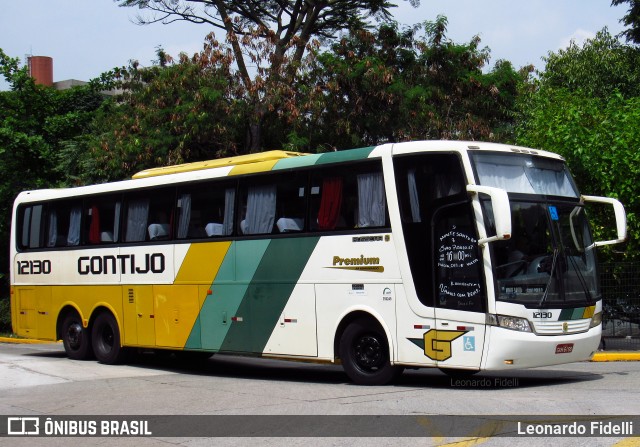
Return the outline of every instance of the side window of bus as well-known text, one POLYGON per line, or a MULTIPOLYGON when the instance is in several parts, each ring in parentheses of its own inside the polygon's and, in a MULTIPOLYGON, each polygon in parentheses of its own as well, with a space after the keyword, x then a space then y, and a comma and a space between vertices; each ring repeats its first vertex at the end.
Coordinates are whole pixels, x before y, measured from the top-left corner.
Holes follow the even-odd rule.
POLYGON ((304 231, 305 226, 307 175, 303 173, 290 173, 278 175, 270 175, 263 178, 253 178, 242 181, 240 189, 240 207, 238 215, 238 222, 239 234, 246 235, 299 232, 304 231))
POLYGON ((223 182, 209 182, 186 186, 179 188, 177 196, 177 217, 176 238, 181 239, 186 239, 230 236, 233 232, 234 213, 236 188, 235 183, 223 182))
POLYGON ((388 214, 386 202, 384 183, 381 169, 370 166, 366 168, 356 167, 349 169, 326 168, 313 174, 311 182, 310 221, 312 230, 321 231, 335 231, 358 228, 374 228, 388 226, 388 214))
POLYGON ((17 237, 18 243, 20 249, 32 249, 42 247, 43 243, 42 239, 43 209, 44 207, 41 203, 36 205, 32 205, 22 206, 18 212, 19 215, 18 220, 21 224, 17 229, 18 233, 17 237))
POLYGON ((50 202, 48 207, 47 220, 45 230, 45 245, 49 248, 57 247, 78 246, 81 244, 82 214, 82 200, 64 200, 60 201, 50 202))
POLYGON ((121 206, 120 195, 116 196, 94 197, 85 201, 85 206, 84 211, 85 215, 84 226, 84 241, 90 245, 114 243, 118 241, 121 210, 121 206))
POLYGON ((460 195, 465 192, 465 180, 458 157, 450 154, 432 154, 430 155, 406 156, 399 157, 395 160, 396 172, 396 180, 401 210, 401 215, 404 222, 413 223, 430 222, 429 216, 434 212, 434 201, 460 195))
POLYGON ((134 242, 168 240, 173 237, 173 206, 175 202, 175 190, 172 188, 159 188, 130 194, 127 198, 127 206, 125 232, 124 242, 134 242))
POLYGON ((424 272, 433 272, 437 263, 432 253, 434 244, 438 238, 433 239, 432 219, 436 210, 444 204, 465 199, 465 180, 459 158, 453 154, 436 154, 401 155, 394 158, 394 167, 405 242, 414 284, 418 298, 424 305, 434 307, 435 303, 433 274, 424 272))

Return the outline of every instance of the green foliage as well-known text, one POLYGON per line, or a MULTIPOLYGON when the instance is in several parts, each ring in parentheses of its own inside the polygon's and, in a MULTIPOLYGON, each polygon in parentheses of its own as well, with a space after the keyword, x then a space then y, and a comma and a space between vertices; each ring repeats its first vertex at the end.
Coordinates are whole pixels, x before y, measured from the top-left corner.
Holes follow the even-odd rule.
POLYGON ((0 298, 0 333, 11 333, 12 331, 11 317, 10 304, 10 300, 5 297, 0 298))
MULTIPOLYGON (((640 244, 640 154, 637 150, 640 145, 640 93, 637 89, 638 66, 629 63, 636 55, 629 54, 634 50, 616 43, 604 30, 594 40, 586 42, 582 48, 573 45, 569 50, 550 55, 546 70, 537 82, 524 91, 519 100, 521 117, 517 131, 518 144, 546 149, 564 155, 580 189, 586 194, 603 195, 617 198, 623 202, 627 212, 629 239, 625 254, 626 259, 638 259, 640 244), (615 78, 614 89, 607 87, 607 83, 612 82, 612 73, 615 78)), ((597 239, 613 239, 612 211, 601 207, 592 207, 591 211, 597 239)))
POLYGON ((190 58, 183 54, 177 63, 165 60, 164 65, 140 70, 135 63, 126 69, 114 70, 110 75, 113 85, 122 89, 122 93, 113 97, 98 110, 94 124, 97 135, 89 143, 88 158, 84 159, 85 164, 93 164, 93 169, 85 181, 100 181, 126 178, 139 170, 155 166, 175 164, 236 154, 243 138, 242 132, 243 104, 234 97, 236 85, 229 70, 230 58, 214 46, 209 45, 204 51, 190 58))
POLYGON ((27 72, 27 67, 20 67, 17 58, 10 58, 0 48, 0 71, 11 87, 11 91, 0 92, 0 254, 0 272, 7 272, 9 228, 13 201, 19 191, 70 184, 70 179, 65 171, 59 168, 65 144, 82 134, 86 131, 93 117, 93 113, 102 101, 102 95, 90 87, 80 87, 61 92, 49 87, 37 86, 27 72))
POLYGON ((310 111, 303 123, 313 144, 329 143, 335 147, 349 147, 412 139, 464 139, 503 140, 512 138, 513 110, 518 84, 528 76, 528 72, 517 73, 509 62, 500 61, 486 74, 483 69, 489 57, 489 49, 479 47, 480 39, 476 37, 466 44, 457 44, 446 38, 447 19, 441 16, 434 22, 410 29, 399 29, 396 24, 383 24, 374 31, 355 30, 318 56, 314 66, 308 75, 308 84, 315 86, 308 98, 310 111))
POLYGON ((582 47, 573 41, 568 48, 554 53, 550 53, 546 59, 546 69, 540 76, 542 84, 548 87, 564 88, 571 91, 580 90, 586 95, 603 98, 607 98, 616 93, 620 93, 625 97, 640 96, 640 51, 633 47, 623 44, 608 32, 606 28, 596 34, 595 38, 587 41, 582 47))
POLYGON ((637 0, 612 0, 611 6, 621 5, 625 3, 629 3, 629 9, 626 14, 621 20, 622 23, 629 28, 622 32, 621 35, 625 37, 627 42, 636 44, 640 44, 640 2, 637 0))
MULTIPOLYGON (((282 120, 282 113, 290 113, 295 116, 299 111, 292 103, 291 98, 296 96, 291 87, 297 83, 305 54, 312 48, 319 39, 333 39, 337 33, 347 29, 367 29, 373 21, 389 22, 391 18, 390 8, 397 6, 386 0, 333 0, 329 2, 290 0, 171 0, 115 0, 122 7, 135 7, 143 12, 137 17, 140 24, 162 23, 166 24, 182 20, 211 27, 225 33, 228 52, 232 55, 236 77, 244 91, 237 97, 246 100, 248 119, 244 150, 254 152, 270 145, 263 132, 264 127, 277 126, 282 120), (150 11, 151 15, 144 17, 144 11, 150 11)), ((420 0, 408 0, 413 7, 420 5, 420 0)))

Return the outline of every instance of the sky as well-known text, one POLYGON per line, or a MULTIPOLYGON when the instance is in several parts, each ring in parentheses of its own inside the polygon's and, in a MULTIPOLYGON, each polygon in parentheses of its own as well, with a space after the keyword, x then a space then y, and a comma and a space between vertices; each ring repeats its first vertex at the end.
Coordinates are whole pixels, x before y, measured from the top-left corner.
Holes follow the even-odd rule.
MULTIPOLYGON (((53 57, 54 81, 70 79, 89 80, 112 68, 127 65, 130 60, 138 60, 142 66, 149 66, 155 58, 156 49, 161 45, 169 55, 177 56, 181 52, 192 54, 200 50, 205 36, 212 31, 210 27, 182 22, 166 25, 158 24, 141 26, 134 23, 138 9, 120 7, 112 0, 21 0, 4 2, 0 15, 0 47, 9 56, 23 59, 28 55, 53 57)), ((393 9, 394 18, 401 24, 411 25, 429 20, 433 21, 439 14, 448 17, 448 37, 456 43, 467 43, 476 35, 480 36, 482 45, 491 49, 490 67, 499 59, 510 60, 516 68, 530 64, 539 69, 544 68, 543 57, 567 46, 573 38, 579 44, 606 26, 614 36, 625 28, 618 22, 626 13, 627 5, 612 7, 610 0, 424 0, 416 10, 406 0, 392 0, 400 6, 393 9)), ((8 90, 8 84, 0 78, 0 90, 8 90)))

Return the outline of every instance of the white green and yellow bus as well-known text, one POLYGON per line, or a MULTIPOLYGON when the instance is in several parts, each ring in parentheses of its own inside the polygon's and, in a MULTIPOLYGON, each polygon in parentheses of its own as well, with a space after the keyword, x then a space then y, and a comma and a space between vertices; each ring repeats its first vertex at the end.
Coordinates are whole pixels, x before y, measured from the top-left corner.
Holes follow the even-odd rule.
POLYGON ((601 336, 602 300, 599 286, 595 247, 626 239, 626 214, 618 200, 580 195, 561 156, 540 150, 487 143, 426 140, 311 155, 278 151, 141 171, 132 180, 74 188, 27 191, 16 197, 11 230, 11 303, 13 328, 17 335, 44 340, 61 340, 70 359, 94 359, 107 364, 122 362, 130 349, 186 351, 206 355, 218 353, 341 364, 352 381, 361 384, 388 384, 405 368, 435 367, 454 374, 517 369, 587 360, 597 350, 601 336), (586 201, 611 205, 616 217, 616 239, 593 242, 584 208, 586 201))

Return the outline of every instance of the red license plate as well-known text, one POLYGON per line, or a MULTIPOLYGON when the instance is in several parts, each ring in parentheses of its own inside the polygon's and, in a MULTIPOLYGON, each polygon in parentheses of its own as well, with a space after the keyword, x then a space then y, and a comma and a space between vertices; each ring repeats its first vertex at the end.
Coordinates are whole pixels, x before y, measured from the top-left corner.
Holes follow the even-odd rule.
POLYGON ((571 353, 573 349, 574 345, 573 343, 568 343, 566 344, 558 344, 556 347, 555 353, 558 354, 571 353))

